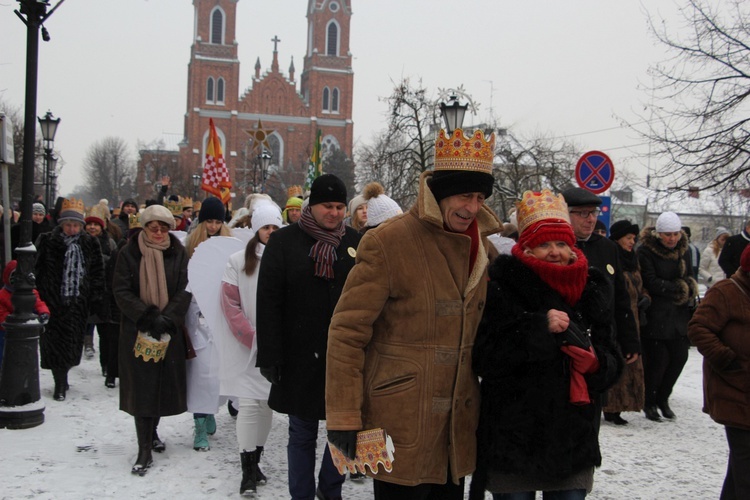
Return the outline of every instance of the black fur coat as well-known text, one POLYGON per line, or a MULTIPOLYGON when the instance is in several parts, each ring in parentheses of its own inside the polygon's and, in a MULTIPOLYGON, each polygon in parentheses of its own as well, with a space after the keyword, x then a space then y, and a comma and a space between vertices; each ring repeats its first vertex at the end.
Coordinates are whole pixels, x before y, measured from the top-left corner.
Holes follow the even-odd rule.
POLYGON ((601 460, 598 439, 601 393, 617 381, 623 366, 622 357, 609 325, 611 314, 609 303, 610 285, 606 277, 594 268, 589 268, 589 276, 582 297, 573 309, 567 305, 560 295, 546 284, 529 268, 513 256, 500 256, 489 268, 490 281, 484 316, 479 328, 473 355, 474 368, 481 381, 482 400, 478 436, 479 456, 478 471, 485 466, 489 473, 526 475, 534 477, 565 478, 587 467, 600 466, 601 460), (599 371, 585 377, 592 404, 574 405, 569 402, 569 359, 559 348, 555 334, 549 332, 546 314, 552 308, 565 311, 583 329, 591 328, 591 341, 600 365, 599 371))

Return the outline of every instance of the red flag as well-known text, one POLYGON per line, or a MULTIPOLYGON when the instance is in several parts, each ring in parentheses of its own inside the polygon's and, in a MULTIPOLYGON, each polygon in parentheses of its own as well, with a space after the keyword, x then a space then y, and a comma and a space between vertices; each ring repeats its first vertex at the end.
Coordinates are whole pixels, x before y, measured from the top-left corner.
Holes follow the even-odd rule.
POLYGON ((205 163, 203 168, 201 189, 208 192, 221 199, 225 205, 231 200, 230 191, 232 184, 229 177, 229 173, 224 160, 220 141, 216 132, 213 121, 210 117, 209 122, 210 127, 205 159, 205 163))

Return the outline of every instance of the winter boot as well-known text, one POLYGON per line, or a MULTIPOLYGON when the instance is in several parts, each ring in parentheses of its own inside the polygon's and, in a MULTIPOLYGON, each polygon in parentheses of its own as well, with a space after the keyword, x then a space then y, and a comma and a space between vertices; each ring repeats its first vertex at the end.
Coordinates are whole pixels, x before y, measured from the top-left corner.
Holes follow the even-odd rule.
POLYGON ((212 436, 216 433, 217 427, 215 419, 215 417, 213 414, 210 414, 206 415, 206 430, 207 434, 212 436))
POLYGON ((228 400, 227 403, 227 408, 230 415, 234 418, 236 418, 238 414, 238 410, 233 406, 232 401, 233 400, 228 400))
POLYGON ((85 334, 84 337, 84 354, 86 358, 90 359, 94 357, 95 353, 93 341, 93 334, 85 334))
POLYGON ((210 448, 208 437, 206 429, 206 417, 194 417, 194 423, 195 427, 194 436, 194 450, 199 451, 208 451, 210 448))
POLYGON ((131 470, 132 475, 144 476, 149 468, 153 463, 151 451, 152 446, 153 424, 153 419, 146 417, 135 417, 136 430, 138 441, 138 455, 136 461, 131 470))
POLYGON ((647 419, 657 422, 661 422, 662 421, 661 417, 658 412, 656 405, 647 404, 643 410, 647 419))
POLYGON ((157 427, 159 423, 159 418, 155 418, 154 421, 151 441, 152 445, 152 450, 158 453, 164 452, 166 448, 164 441, 161 440, 157 432, 157 427))
POLYGON ((260 446, 256 448, 256 475, 257 483, 262 484, 266 484, 267 480, 266 476, 264 475, 259 467, 259 463, 265 447, 260 446))
POLYGON ((54 385, 54 391, 53 398, 57 401, 64 401, 66 397, 66 390, 68 389, 67 378, 67 370, 63 369, 55 369, 51 372, 53 372, 54 385))
POLYGON ((257 460, 258 456, 256 451, 251 452, 243 451, 241 454, 242 478, 240 488, 240 495, 254 495, 257 487, 257 479, 256 475, 257 469, 257 460))
POLYGON ((670 408, 667 400, 665 400, 657 404, 659 408, 660 409, 663 416, 668 419, 674 419, 676 415, 675 414, 670 408))

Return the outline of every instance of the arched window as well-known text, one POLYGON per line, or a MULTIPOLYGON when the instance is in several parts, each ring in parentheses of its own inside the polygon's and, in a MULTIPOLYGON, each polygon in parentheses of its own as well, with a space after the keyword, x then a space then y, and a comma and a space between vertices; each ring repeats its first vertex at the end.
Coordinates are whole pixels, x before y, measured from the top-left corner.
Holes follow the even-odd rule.
POLYGON ((218 78, 217 85, 217 95, 216 102, 222 104, 224 103, 224 79, 222 78, 218 78))
POLYGON ((332 56, 338 56, 338 51, 339 41, 338 39, 339 35, 339 31, 338 26, 335 20, 329 22, 327 28, 326 55, 332 56))
POLYGON ((330 111, 329 104, 330 106, 330 91, 328 87, 324 87, 323 92, 322 109, 325 113, 326 112, 330 111))
POLYGON ((284 158, 283 160, 284 153, 283 142, 281 137, 278 133, 274 132, 267 137, 269 144, 271 148, 271 152, 273 156, 271 162, 272 168, 268 169, 271 171, 278 171, 283 165, 284 158))
POLYGON ((215 44, 223 44, 224 34, 224 14, 222 10, 218 7, 216 7, 211 14, 210 39, 210 43, 215 44))
POLYGON ((209 103, 214 103, 214 81, 213 77, 209 77, 207 81, 206 94, 206 102, 209 103))
POLYGON ((332 113, 338 113, 339 111, 339 90, 338 88, 334 88, 332 92, 331 109, 332 113))

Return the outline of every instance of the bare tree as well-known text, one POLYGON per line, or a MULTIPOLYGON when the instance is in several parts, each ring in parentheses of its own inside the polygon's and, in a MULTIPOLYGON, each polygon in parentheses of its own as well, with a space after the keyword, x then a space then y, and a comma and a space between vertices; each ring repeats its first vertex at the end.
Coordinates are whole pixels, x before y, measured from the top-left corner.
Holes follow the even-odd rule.
MULTIPOLYGON (((22 180, 24 156, 24 118, 20 106, 14 106, 0 98, 0 111, 4 113, 9 120, 13 127, 13 144, 15 156, 15 162, 16 168, 8 168, 9 186, 10 198, 12 202, 20 202, 22 195, 22 180)), ((44 176, 43 151, 41 138, 41 134, 38 132, 35 148, 34 176, 35 180, 35 194, 44 195, 44 176)))
POLYGON ((135 167, 128 154, 126 142, 120 137, 107 137, 93 144, 89 149, 85 159, 83 167, 88 180, 87 186, 89 197, 95 199, 106 198, 110 200, 119 200, 121 196, 120 190, 135 176, 135 167))
POLYGON ((356 194, 354 168, 354 162, 346 156, 346 153, 339 149, 333 148, 322 159, 323 170, 325 173, 332 174, 341 179, 346 187, 349 198, 353 197, 356 194))
POLYGON ((706 0, 685 0, 684 7, 680 9, 681 20, 672 23, 649 16, 649 26, 656 39, 673 54, 670 59, 650 69, 654 82, 648 89, 653 103, 641 117, 644 124, 634 126, 652 145, 652 154, 664 159, 663 165, 655 174, 656 179, 664 179, 671 188, 681 190, 698 189, 735 190, 747 189, 750 178, 750 132, 747 100, 750 95, 750 3, 742 0, 727 0, 723 2, 710 2, 706 0), (677 23, 687 25, 690 29, 676 32, 677 23))
POLYGON ((420 81, 416 86, 412 86, 409 78, 405 78, 395 86, 393 93, 389 97, 382 99, 388 106, 388 127, 382 136, 376 138, 372 145, 362 147, 358 153, 356 177, 358 186, 362 186, 370 181, 377 181, 381 183, 390 197, 402 206, 408 208, 416 201, 419 187, 418 179, 422 172, 433 168, 434 160, 434 132, 437 128, 439 114, 436 102, 428 96, 427 90, 420 81))

